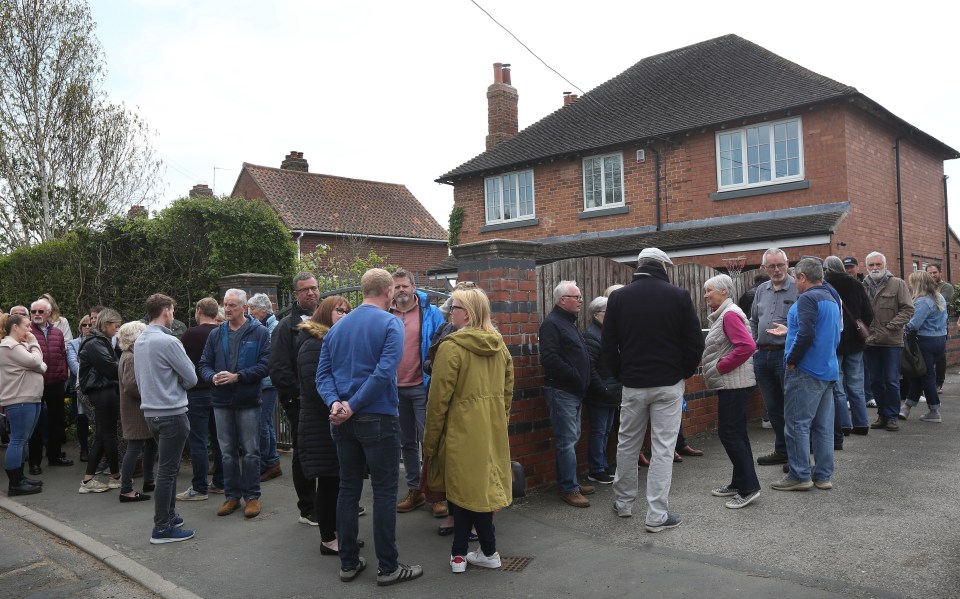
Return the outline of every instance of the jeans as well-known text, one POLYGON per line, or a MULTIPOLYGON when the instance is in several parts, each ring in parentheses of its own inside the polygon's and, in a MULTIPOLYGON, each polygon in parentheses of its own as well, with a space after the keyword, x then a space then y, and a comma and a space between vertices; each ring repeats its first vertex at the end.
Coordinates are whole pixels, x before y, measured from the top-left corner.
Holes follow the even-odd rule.
POLYGON ((298 499, 297 504, 301 516, 307 517, 315 512, 315 497, 318 491, 317 487, 318 483, 316 479, 307 479, 303 472, 299 457, 298 429, 300 406, 299 398, 281 400, 281 405, 289 423, 292 434, 292 441, 293 453, 291 462, 292 478, 298 499))
POLYGON ((398 418, 391 415, 360 413, 354 415, 343 424, 331 427, 331 434, 337 446, 340 466, 340 489, 337 504, 337 531, 341 569, 354 570, 359 563, 358 528, 358 504, 362 491, 364 475, 368 469, 373 493, 373 534, 379 570, 385 574, 395 572, 398 566, 398 552, 396 544, 396 507, 398 488, 400 447, 398 418))
POLYGON ((754 391, 753 387, 738 389, 722 389, 718 391, 718 436, 733 466, 733 473, 729 487, 735 489, 743 496, 759 490, 760 486, 754 465, 754 460, 747 430, 747 406, 754 391))
POLYGON ((922 391, 929 409, 939 409, 941 403, 937 389, 937 377, 936 364, 941 360, 945 360, 946 336, 918 336, 917 341, 919 349, 926 365, 926 372, 924 376, 910 379, 910 389, 906 403, 911 406, 917 406, 922 391))
POLYGON ((760 349, 754 354, 753 361, 755 377, 763 398, 769 420, 775 434, 775 440, 774 451, 781 453, 787 453, 784 431, 784 354, 783 350, 764 350, 760 349))
POLYGON ((63 402, 65 394, 63 382, 54 384, 44 385, 39 418, 29 440, 29 463, 37 466, 41 465, 44 446, 46 446, 48 460, 57 460, 60 456, 62 443, 65 437, 64 431, 65 425, 65 410, 63 402))
MULTIPOLYGON (((86 470, 87 476, 94 476, 101 458, 105 455, 111 474, 116 474, 120 473, 119 462, 117 429, 119 418, 119 396, 116 391, 110 389, 92 392, 87 396, 95 408, 95 436, 93 445, 90 450, 86 470)), ((48 460, 51 458, 48 452, 48 460)))
POLYGON ((14 404, 5 407, 5 414, 10 424, 10 439, 5 458, 5 469, 10 470, 20 469, 25 460, 25 449, 38 421, 41 408, 41 403, 30 403, 14 404))
POLYGON ((406 483, 409 490, 418 490, 420 486, 419 482, 421 461, 420 448, 423 439, 427 396, 426 389, 422 384, 411 387, 402 387, 398 388, 399 400, 399 419, 402 455, 404 466, 406 483))
POLYGON ((176 480, 179 470, 183 449, 190 432, 190 423, 186 414, 146 418, 147 424, 157 445, 158 463, 154 500, 155 506, 154 527, 161 532, 169 529, 176 514, 176 480))
POLYGON ((582 402, 581 398, 571 393, 550 387, 544 387, 543 391, 549 406, 551 424, 553 429, 556 446, 556 475, 559 488, 561 493, 579 492, 579 483, 577 477, 577 466, 576 445, 579 439, 581 428, 581 412, 582 402))
POLYGON ((188 416, 190 427, 190 431, 188 439, 192 469, 192 479, 191 486, 196 493, 207 494, 209 489, 208 484, 209 457, 207 449, 208 444, 208 434, 210 437, 210 445, 214 454, 214 472, 212 482, 213 486, 220 488, 224 487, 223 461, 217 436, 213 409, 210 405, 210 389, 195 390, 188 391, 188 416), (215 433, 209 435, 211 430, 215 433))
POLYGON ((672 480, 673 456, 682 415, 681 411, 685 386, 682 380, 671 386, 644 388, 623 387, 617 459, 617 471, 613 485, 615 509, 631 511, 638 494, 638 459, 649 421, 651 438, 651 455, 646 488, 648 507, 646 523, 653 526, 660 525, 667 519, 668 501, 672 480))
POLYGON ((469 548, 468 543, 471 529, 475 528, 479 540, 481 552, 486 556, 490 556, 497 552, 496 546, 495 529, 493 521, 493 512, 473 512, 448 501, 449 510, 454 518, 454 537, 451 550, 451 556, 466 556, 469 548))
POLYGON ((830 480, 834 470, 834 446, 833 441, 834 409, 833 390, 835 385, 834 381, 823 381, 815 378, 800 369, 788 369, 785 374, 785 434, 788 450, 789 476, 795 480, 806 481, 811 480, 810 453, 812 443, 815 464, 812 470, 812 479, 817 480, 830 480))
POLYGON ((868 427, 869 423, 864 392, 864 367, 863 352, 858 352, 853 354, 836 356, 840 367, 839 375, 834 392, 835 413, 834 436, 835 443, 843 443, 842 429, 854 427, 861 428, 868 427))
POLYGON ((276 388, 262 389, 259 426, 260 468, 261 473, 279 462, 280 458, 277 448, 277 438, 273 418, 277 403, 278 394, 276 388))
POLYGON ((153 438, 147 439, 136 439, 128 440, 128 446, 121 465, 120 476, 121 483, 120 494, 133 492, 132 477, 137 460, 142 450, 143 456, 143 462, 144 484, 152 481, 154 473, 154 466, 157 454, 157 445, 153 438))
POLYGON ((616 406, 601 406, 587 403, 587 411, 590 422, 588 449, 588 457, 589 469, 591 473, 606 472, 608 465, 606 453, 610 431, 616 416, 616 406))
POLYGON ((261 492, 260 486, 259 427, 259 407, 241 408, 229 408, 213 407, 217 425, 218 439, 222 455, 224 471, 224 490, 226 499, 259 499, 261 492))
POLYGON ((869 371, 874 400, 877 404, 878 418, 887 419, 897 419, 900 406, 900 374, 902 347, 890 347, 868 346, 864 352, 865 362, 869 371))

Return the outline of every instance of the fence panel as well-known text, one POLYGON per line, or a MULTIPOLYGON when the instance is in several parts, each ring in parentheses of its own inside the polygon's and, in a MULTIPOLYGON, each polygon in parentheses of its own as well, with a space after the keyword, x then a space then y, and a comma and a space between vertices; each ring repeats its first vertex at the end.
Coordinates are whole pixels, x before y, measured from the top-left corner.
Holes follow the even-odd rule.
POLYGON ((553 290, 561 280, 575 280, 584 298, 584 308, 579 315, 577 326, 582 329, 586 328, 586 306, 596 297, 601 296, 611 284, 628 284, 632 279, 633 267, 600 257, 587 257, 563 260, 544 265, 537 266, 538 303, 537 307, 541 321, 554 307, 553 290))

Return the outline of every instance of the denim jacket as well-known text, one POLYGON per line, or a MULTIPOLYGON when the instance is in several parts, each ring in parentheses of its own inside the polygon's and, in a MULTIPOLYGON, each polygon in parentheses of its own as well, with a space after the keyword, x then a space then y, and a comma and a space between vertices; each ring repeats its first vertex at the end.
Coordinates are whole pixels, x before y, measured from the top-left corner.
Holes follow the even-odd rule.
POLYGON ((944 299, 938 292, 938 300, 944 309, 939 311, 932 298, 925 296, 914 299, 914 305, 915 311, 913 317, 905 326, 905 331, 909 333, 915 333, 919 336, 930 337, 942 337, 947 335, 947 323, 948 317, 944 299))

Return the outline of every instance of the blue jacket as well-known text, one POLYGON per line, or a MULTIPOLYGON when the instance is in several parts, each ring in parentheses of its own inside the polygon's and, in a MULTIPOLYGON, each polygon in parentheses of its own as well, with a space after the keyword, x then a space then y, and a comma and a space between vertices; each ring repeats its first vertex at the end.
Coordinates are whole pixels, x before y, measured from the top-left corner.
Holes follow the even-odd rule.
MULTIPOLYGON (((427 360, 433 337, 437 330, 444 325, 445 321, 443 315, 437 307, 430 303, 426 292, 416 291, 419 300, 420 320, 421 325, 420 329, 421 371, 424 364, 427 360)), ((423 384, 425 388, 429 387, 430 374, 424 370, 423 375, 423 384)))
POLYGON ((212 331, 207 339, 199 364, 199 376, 210 385, 211 399, 213 407, 246 408, 256 407, 260 405, 262 379, 267 376, 270 351, 270 335, 267 328, 254 318, 246 315, 248 325, 242 333, 236 367, 232 368, 228 363, 229 350, 228 329, 229 323, 225 322, 212 331), (234 372, 239 375, 238 382, 230 385, 214 385, 212 380, 214 375, 222 371, 234 372))
MULTIPOLYGON (((275 314, 270 313, 265 323, 263 323, 272 339, 272 335, 279 322, 277 319, 275 314)), ((273 389, 274 386, 269 375, 262 380, 262 389, 273 389)))
MULTIPOLYGON (((947 335, 947 325, 948 317, 946 309, 940 311, 932 298, 928 296, 922 296, 914 299, 915 314, 905 326, 905 331, 926 337, 941 337, 947 335)), ((946 306, 946 302, 938 292, 940 306, 946 306)), ((69 350, 68 352, 68 363, 69 361, 69 350)))
POLYGON ((840 301, 836 291, 824 285, 816 285, 799 295, 796 302, 790 307, 787 317, 787 325, 788 329, 785 347, 785 365, 792 365, 820 381, 838 381, 838 364, 836 352, 840 340, 841 326, 840 301))

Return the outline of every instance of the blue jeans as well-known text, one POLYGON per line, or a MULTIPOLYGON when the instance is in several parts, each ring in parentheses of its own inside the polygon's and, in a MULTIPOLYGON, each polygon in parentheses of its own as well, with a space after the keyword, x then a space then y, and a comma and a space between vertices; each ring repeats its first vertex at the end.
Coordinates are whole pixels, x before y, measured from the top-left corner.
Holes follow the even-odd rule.
POLYGON ((339 426, 331 426, 331 434, 337 446, 340 466, 340 490, 337 502, 337 535, 342 569, 349 570, 356 568, 359 562, 358 529, 358 503, 361 496, 364 476, 368 468, 374 497, 373 506, 373 534, 379 570, 384 573, 393 573, 398 567, 398 553, 395 536, 400 449, 398 418, 391 415, 358 413, 339 426))
POLYGON ((279 462, 280 458, 277 448, 276 432, 273 420, 274 413, 276 409, 278 394, 276 388, 262 389, 260 412, 259 430, 260 464, 261 473, 279 462))
POLYGON ((589 469, 591 473, 606 472, 608 465, 606 453, 610 431, 616 415, 616 406, 602 406, 591 404, 587 404, 588 417, 590 421, 588 448, 588 455, 589 469))
POLYGON ((874 399, 877 403, 878 417, 885 419, 897 419, 900 407, 900 375, 902 347, 891 347, 869 346, 864 350, 864 357, 869 373, 874 399))
POLYGON ((133 475, 138 459, 142 452, 142 464, 144 484, 153 483, 154 473, 154 466, 157 455, 157 445, 153 438, 133 439, 128 440, 127 450, 124 455, 121 465, 120 473, 121 483, 120 494, 133 492, 133 475))
POLYGON ((752 387, 737 389, 722 389, 718 391, 718 436, 733 466, 733 473, 729 487, 738 490, 742 497, 761 489, 755 469, 753 456, 747 429, 747 406, 754 390, 752 387))
POLYGON ((9 405, 5 409, 6 418, 10 421, 10 439, 5 458, 5 469, 10 470, 18 469, 24 464, 26 455, 25 449, 38 421, 41 409, 41 402, 9 405))
POLYGON ((543 391, 549 405, 551 425, 553 429, 556 446, 556 473, 559 489, 561 493, 579 492, 579 483, 577 477, 577 468, 576 445, 579 439, 581 428, 581 413, 582 401, 580 397, 562 390, 544 386, 543 391))
POLYGON ((218 439, 222 455, 224 471, 224 489, 226 499, 259 499, 261 492, 260 488, 259 425, 259 407, 241 408, 229 408, 213 407, 217 425, 218 439))
POLYGON ((760 349, 754 354, 753 361, 755 377, 763 398, 768 418, 775 434, 775 442, 774 451, 781 453, 787 453, 784 431, 784 354, 783 350, 766 350, 760 349))
POLYGON ((169 529, 176 514, 176 480, 179 470, 183 449, 190 432, 190 424, 186 413, 173 416, 151 417, 145 419, 157 445, 158 463, 154 500, 155 504, 154 526, 159 532, 169 529))
POLYGON ((866 408, 866 400, 864 394, 864 363, 862 351, 853 354, 836 356, 840 365, 839 376, 834 393, 835 411, 834 439, 836 443, 843 443, 842 429, 854 427, 862 428, 870 426, 866 408), (849 401, 849 411, 846 405, 849 401))
POLYGON ((926 366, 926 374, 922 377, 910 379, 910 389, 906 403, 911 406, 917 406, 922 391, 929 409, 938 409, 941 403, 937 389, 937 376, 936 365, 939 360, 945 359, 946 336, 917 336, 918 346, 926 366))
POLYGON ((834 381, 823 381, 815 378, 799 369, 788 369, 785 373, 785 437, 788 449, 789 477, 803 482, 811 480, 810 451, 812 442, 815 465, 812 469, 812 479, 817 480, 830 480, 834 470, 834 448, 832 431, 834 423, 834 402, 833 397, 834 381))
POLYGON ((419 482, 421 463, 420 447, 423 437, 426 412, 427 393, 424 385, 418 385, 411 387, 398 387, 399 405, 398 404, 402 455, 404 466, 406 483, 409 490, 418 490, 420 486, 419 482))
POLYGON ((212 484, 220 489, 224 487, 223 463, 218 440, 216 435, 215 421, 213 415, 213 409, 210 404, 210 389, 195 390, 188 391, 188 416, 190 427, 190 432, 188 440, 190 451, 192 470, 192 487, 197 493, 208 494, 208 480, 209 458, 207 449, 208 441, 208 434, 211 430, 215 433, 210 436, 210 445, 213 451, 215 468, 212 484))

